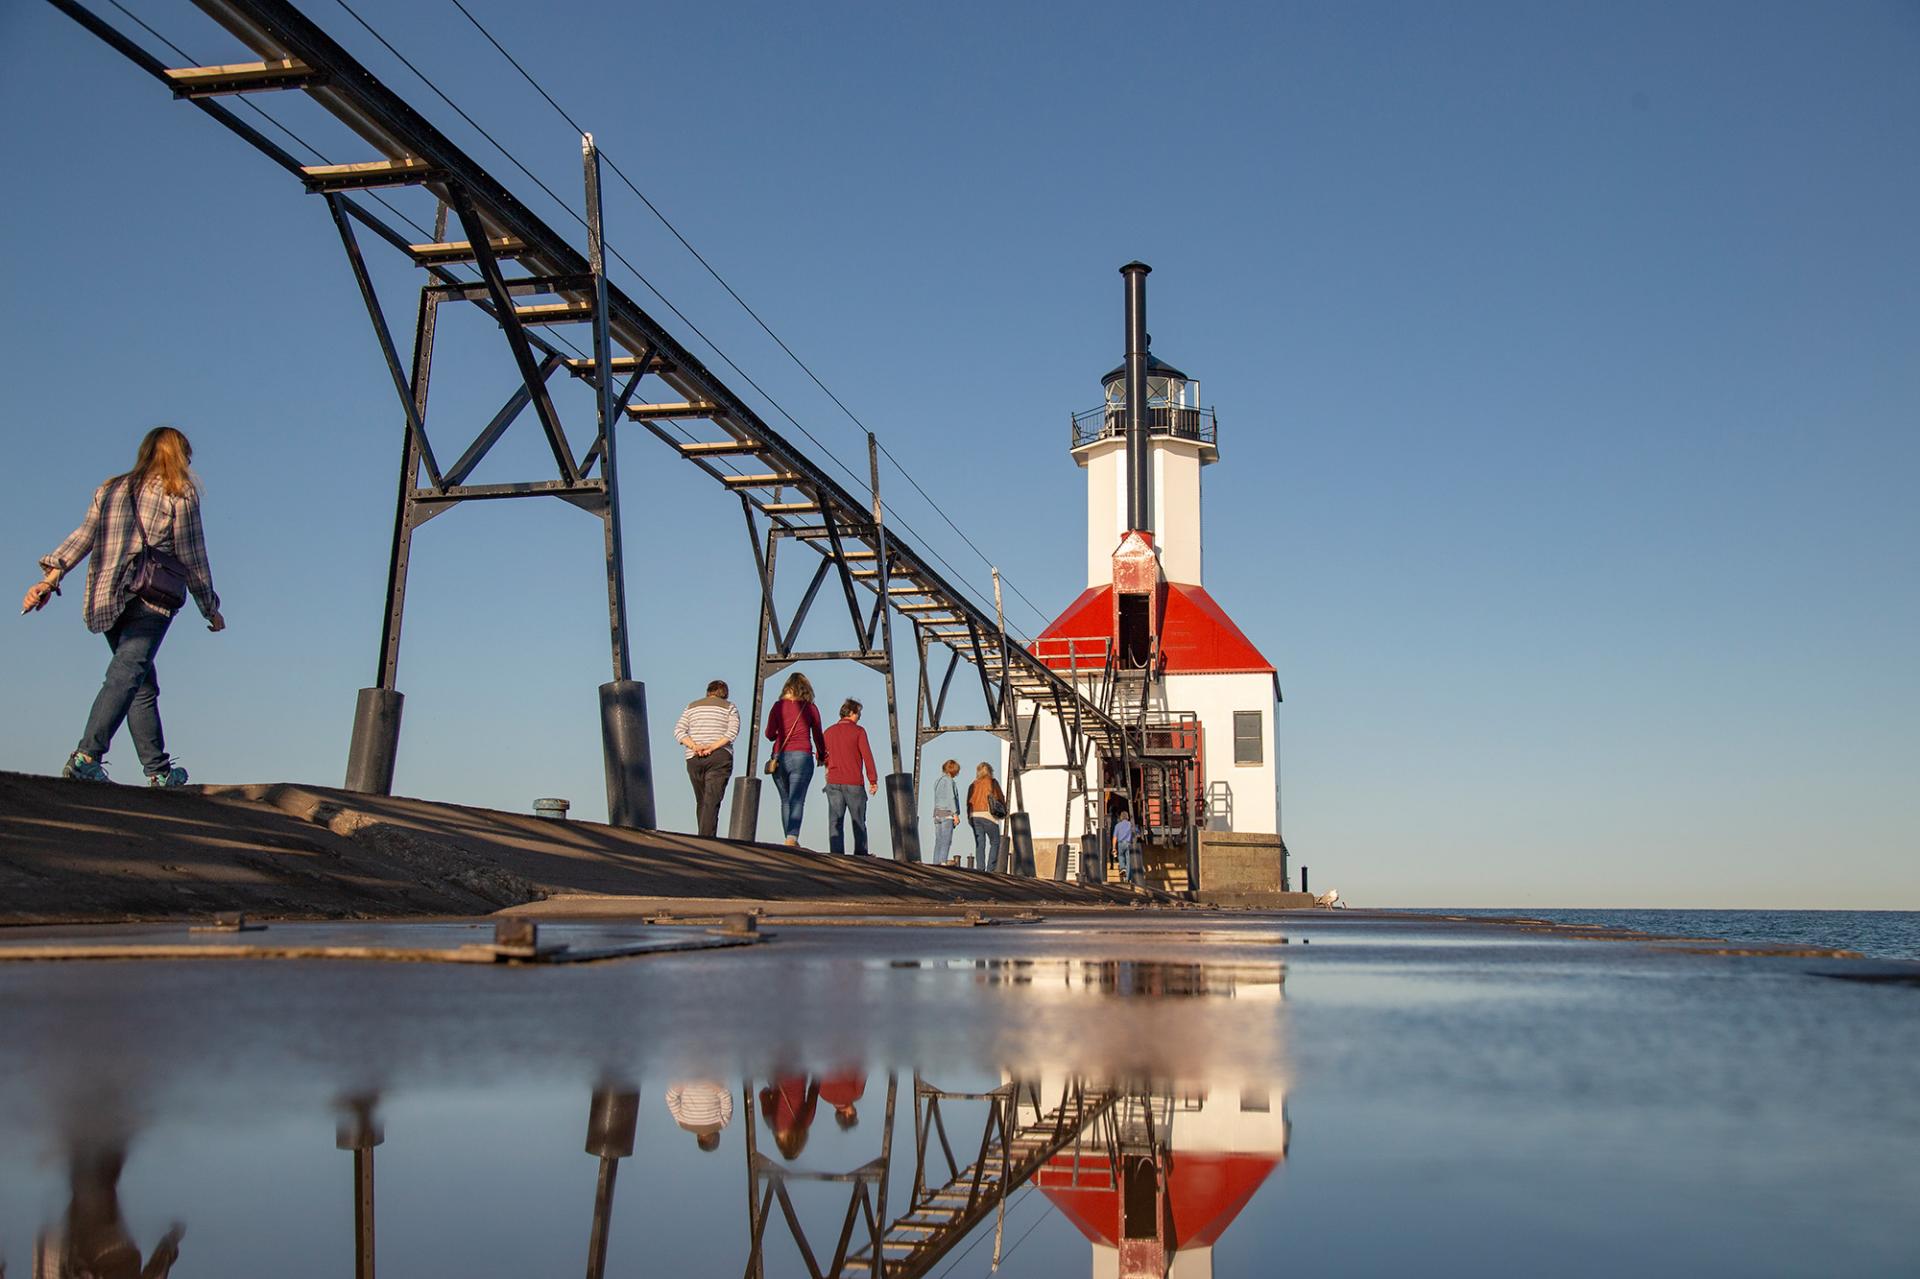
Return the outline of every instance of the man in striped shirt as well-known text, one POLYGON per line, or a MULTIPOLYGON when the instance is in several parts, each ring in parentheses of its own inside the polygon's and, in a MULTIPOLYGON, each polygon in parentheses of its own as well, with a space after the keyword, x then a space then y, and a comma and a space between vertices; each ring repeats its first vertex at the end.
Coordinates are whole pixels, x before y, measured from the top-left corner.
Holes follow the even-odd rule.
POLYGON ((710 1081, 685 1081, 668 1086, 665 1096, 666 1106, 678 1126, 695 1135, 699 1148, 709 1152, 719 1147, 721 1131, 731 1122, 733 1110, 730 1091, 725 1085, 710 1081))
POLYGON ((698 834, 704 837, 716 837, 719 812, 732 767, 732 744, 739 732, 740 720, 737 708, 728 699, 728 685, 716 679, 708 685, 706 696, 689 704, 677 721, 674 732, 675 739, 683 745, 689 777, 693 788, 698 818, 698 834))

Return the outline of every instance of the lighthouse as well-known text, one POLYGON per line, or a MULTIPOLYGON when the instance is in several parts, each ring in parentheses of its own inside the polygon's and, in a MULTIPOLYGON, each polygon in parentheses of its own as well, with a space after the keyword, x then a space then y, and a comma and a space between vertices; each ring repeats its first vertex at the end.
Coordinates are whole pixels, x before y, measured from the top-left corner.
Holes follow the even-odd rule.
POLYGON ((1119 878, 1110 850, 1112 825, 1123 810, 1141 833, 1147 882, 1175 891, 1198 889, 1216 900, 1264 904, 1291 888, 1280 824, 1276 714, 1281 694, 1275 668, 1209 591, 1204 577, 1202 476, 1221 459, 1218 415, 1202 401, 1200 381, 1151 351, 1146 324, 1146 264, 1137 261, 1120 268, 1125 282, 1124 359, 1101 380, 1101 404, 1073 416, 1069 451, 1086 484, 1086 586, 1030 646, 1034 654, 1137 733, 1134 754, 1076 759, 1047 704, 1023 704, 1002 755, 1031 823, 1037 872, 1063 878, 1119 878))
MULTIPOLYGON (((1286 1163, 1291 1135, 1284 1070, 1226 1051, 1214 1057, 1202 1044, 1189 1044, 1177 1069, 1106 1082, 1116 1095, 1111 1110, 1038 1169, 1032 1182, 1089 1243, 1090 1279, 1213 1279, 1215 1250, 1245 1208, 1286 1163)), ((1284 970, 1280 965, 1126 964, 1123 960, 1101 974, 1100 995, 1110 999, 1145 994, 1154 999, 1232 1000, 1245 1006, 1244 1019, 1262 1021, 1272 1044, 1285 1039, 1284 970)), ((1088 973, 1076 973, 1078 993, 1038 964, 1031 972, 1031 991, 1040 998, 1063 999, 1088 991, 1088 973)), ((1042 1099, 1062 1095, 1062 1072, 1042 1070, 1020 1117, 1023 1126, 1041 1120, 1042 1099)))

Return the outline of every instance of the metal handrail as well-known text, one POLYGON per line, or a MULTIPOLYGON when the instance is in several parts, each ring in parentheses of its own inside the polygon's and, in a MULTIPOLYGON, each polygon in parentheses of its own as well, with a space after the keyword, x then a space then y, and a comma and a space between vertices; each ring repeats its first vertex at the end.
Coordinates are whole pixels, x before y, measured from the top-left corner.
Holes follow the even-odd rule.
MULTIPOLYGON (((1216 411, 1211 408, 1194 408, 1175 405, 1149 405, 1146 412, 1149 435, 1191 440, 1217 446, 1218 423, 1216 411)), ((1125 437, 1125 405, 1103 405, 1071 415, 1071 448, 1078 448, 1101 439, 1125 437)))

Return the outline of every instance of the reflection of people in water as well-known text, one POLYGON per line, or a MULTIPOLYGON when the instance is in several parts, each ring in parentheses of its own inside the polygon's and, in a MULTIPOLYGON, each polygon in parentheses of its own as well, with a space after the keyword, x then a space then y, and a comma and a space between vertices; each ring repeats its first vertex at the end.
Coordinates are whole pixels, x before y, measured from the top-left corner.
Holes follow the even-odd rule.
POLYGON ((859 1122, 855 1104, 863 1097, 866 1079, 865 1072, 857 1069, 829 1074, 818 1083, 818 1096, 833 1108, 835 1119, 841 1129, 851 1129, 859 1122))
POLYGON ((729 1124, 733 1115, 731 1089, 715 1081, 698 1080, 672 1084, 666 1091, 665 1099, 668 1110, 681 1128, 695 1135, 698 1148, 707 1151, 716 1150, 720 1143, 720 1134, 729 1124))
POLYGON ((763 1117, 772 1130, 777 1148, 788 1161, 794 1161, 804 1149, 819 1097, 818 1082, 800 1076, 790 1075, 777 1077, 759 1093, 763 1117))
POLYGON ((40 1238, 35 1268, 37 1279, 166 1279, 177 1259, 185 1227, 175 1222, 158 1242, 144 1264, 138 1247, 126 1229, 118 1200, 118 1183, 126 1154, 120 1147, 73 1153, 70 1171, 70 1202, 66 1218, 64 1239, 40 1238))

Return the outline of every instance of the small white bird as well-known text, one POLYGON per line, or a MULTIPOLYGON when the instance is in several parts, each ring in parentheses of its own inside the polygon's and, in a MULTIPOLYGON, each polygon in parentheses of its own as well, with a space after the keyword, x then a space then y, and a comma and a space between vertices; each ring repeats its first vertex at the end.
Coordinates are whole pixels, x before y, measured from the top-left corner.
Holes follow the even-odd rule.
POLYGON ((1317 896, 1314 901, 1315 907, 1328 908, 1334 907, 1339 898, 1338 889, 1331 889, 1326 892, 1317 896))

